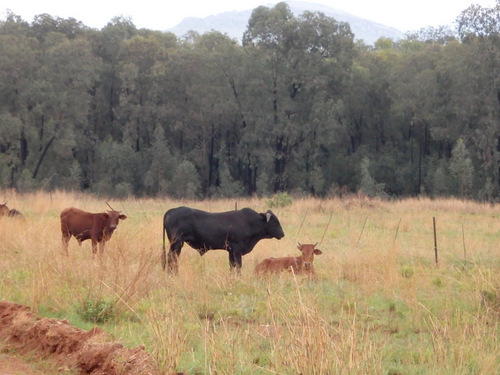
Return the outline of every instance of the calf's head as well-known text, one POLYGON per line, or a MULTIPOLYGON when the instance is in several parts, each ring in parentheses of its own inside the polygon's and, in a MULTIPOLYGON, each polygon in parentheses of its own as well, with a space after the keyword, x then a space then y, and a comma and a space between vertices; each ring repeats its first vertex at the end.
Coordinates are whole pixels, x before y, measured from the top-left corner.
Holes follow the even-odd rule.
POLYGON ((110 232, 113 232, 116 228, 119 222, 119 220, 124 220, 128 217, 124 214, 120 214, 120 211, 116 211, 112 210, 114 211, 108 211, 104 214, 107 221, 108 227, 110 232))
POLYGON ((302 253, 301 260, 302 258, 302 267, 305 271, 310 270, 314 259, 314 255, 319 255, 323 252, 319 249, 314 248, 318 244, 302 244, 298 243, 298 248, 302 253))

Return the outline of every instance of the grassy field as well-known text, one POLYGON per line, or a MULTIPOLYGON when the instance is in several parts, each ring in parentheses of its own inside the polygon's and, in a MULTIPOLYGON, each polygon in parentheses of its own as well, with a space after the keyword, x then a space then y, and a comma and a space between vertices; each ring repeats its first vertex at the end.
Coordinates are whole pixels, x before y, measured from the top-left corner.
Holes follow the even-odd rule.
MULTIPOLYGON (((354 197, 349 199, 294 199, 291 205, 271 208, 281 221, 286 236, 281 240, 261 240, 250 254, 244 256, 241 276, 230 273, 226 251, 212 251, 201 257, 186 244, 181 252, 178 277, 171 277, 161 270, 162 220, 165 210, 180 205, 187 205, 213 212, 233 209, 236 202, 232 200, 190 202, 155 199, 132 199, 109 202, 128 216, 117 228, 101 259, 93 258, 89 240, 79 246, 73 238, 70 242, 69 258, 62 255, 59 214, 62 209, 73 206, 94 212, 107 210, 106 201, 90 196, 58 192, 21 195, 8 191, 3 193, 11 207, 23 211, 25 222, 0 217, 0 298, 28 305, 43 316, 68 319, 71 324, 86 329, 98 324, 127 346, 145 345, 165 371, 175 370, 195 374, 500 374, 500 207, 457 200, 411 199, 389 202, 354 197), (316 278, 286 274, 257 279, 253 272, 254 265, 264 257, 298 255, 297 242, 317 244, 324 254, 315 257, 316 278), (439 265, 435 265, 433 216, 436 220, 439 265)), ((269 208, 267 199, 237 200, 238 208, 249 207, 263 213, 269 208)))

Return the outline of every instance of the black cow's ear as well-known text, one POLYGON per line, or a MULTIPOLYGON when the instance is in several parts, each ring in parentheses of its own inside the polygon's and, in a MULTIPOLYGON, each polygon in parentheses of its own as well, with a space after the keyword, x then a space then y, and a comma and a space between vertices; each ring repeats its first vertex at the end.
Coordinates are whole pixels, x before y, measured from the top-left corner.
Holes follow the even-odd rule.
POLYGON ((273 214, 269 211, 267 211, 266 216, 266 221, 269 222, 272 215, 273 214))

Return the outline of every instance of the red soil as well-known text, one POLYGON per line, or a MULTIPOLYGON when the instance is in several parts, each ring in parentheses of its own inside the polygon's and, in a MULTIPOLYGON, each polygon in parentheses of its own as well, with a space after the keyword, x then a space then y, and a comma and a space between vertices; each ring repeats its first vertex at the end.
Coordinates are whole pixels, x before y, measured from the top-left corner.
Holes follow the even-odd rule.
MULTIPOLYGON (((124 348, 122 344, 110 341, 102 329, 96 327, 87 332, 69 325, 67 321, 40 317, 33 313, 28 307, 6 301, 0 301, 0 347, 5 354, 11 349, 16 352, 39 356, 43 358, 49 358, 57 363, 63 368, 75 369, 82 374, 101 375, 160 375, 161 373, 157 367, 153 358, 141 347, 130 349, 124 348)), ((29 373, 24 364, 17 358, 10 356, 1 356, 0 361, 0 374, 16 373, 20 370, 24 373, 29 373)))

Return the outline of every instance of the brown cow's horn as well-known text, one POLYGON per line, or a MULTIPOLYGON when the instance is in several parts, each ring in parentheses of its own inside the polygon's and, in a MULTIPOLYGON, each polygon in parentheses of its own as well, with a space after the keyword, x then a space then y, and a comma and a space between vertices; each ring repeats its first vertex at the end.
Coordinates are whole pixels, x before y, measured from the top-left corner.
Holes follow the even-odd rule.
POLYGON ((315 248, 317 246, 318 242, 314 244, 313 248, 315 248))
POLYGON ((115 211, 110 205, 107 201, 106 203, 111 210, 114 211, 115 211))
POLYGON ((303 245, 299 242, 298 241, 298 245, 301 247, 303 245))

